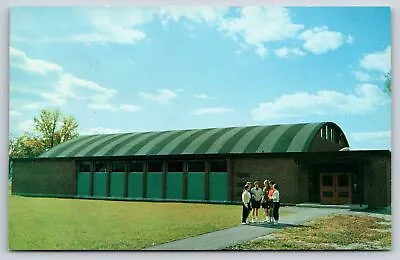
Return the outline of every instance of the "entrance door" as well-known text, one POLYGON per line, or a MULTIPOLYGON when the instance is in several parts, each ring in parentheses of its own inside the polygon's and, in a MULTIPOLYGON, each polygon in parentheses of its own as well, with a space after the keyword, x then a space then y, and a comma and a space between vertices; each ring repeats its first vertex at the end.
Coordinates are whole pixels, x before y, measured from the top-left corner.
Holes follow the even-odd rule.
POLYGON ((346 173, 322 173, 320 176, 320 199, 321 203, 330 204, 351 204, 351 187, 350 174, 346 173))

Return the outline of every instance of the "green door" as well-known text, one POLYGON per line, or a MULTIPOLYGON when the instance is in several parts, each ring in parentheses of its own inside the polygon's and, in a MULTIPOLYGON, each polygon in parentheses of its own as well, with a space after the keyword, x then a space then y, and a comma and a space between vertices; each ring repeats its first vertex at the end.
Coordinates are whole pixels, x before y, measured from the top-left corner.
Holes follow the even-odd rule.
POLYGON ((143 173, 141 172, 130 172, 128 175, 128 197, 131 198, 143 198, 143 185, 142 187, 143 181, 143 173))
POLYGON ((93 188, 93 196, 96 197, 102 198, 106 197, 107 189, 107 173, 105 172, 95 172, 93 178, 94 185, 93 188))
POLYGON ((146 198, 157 199, 162 199, 162 173, 160 172, 148 172, 147 175, 147 180, 146 185, 147 190, 146 198))
POLYGON ((84 197, 90 196, 90 184, 91 186, 90 179, 90 172, 80 172, 78 173, 77 188, 77 195, 80 196, 86 196, 84 197))
POLYGON ((122 172, 112 172, 110 178, 110 197, 119 198, 123 198, 124 196, 124 173, 122 172))
POLYGON ((209 179, 209 200, 212 201, 228 201, 228 176, 227 172, 210 172, 209 179))
POLYGON ((181 172, 168 172, 166 178, 166 198, 169 199, 182 199, 183 197, 183 173, 181 172))
POLYGON ((189 172, 187 178, 187 196, 188 200, 205 200, 205 173, 203 172, 189 172))

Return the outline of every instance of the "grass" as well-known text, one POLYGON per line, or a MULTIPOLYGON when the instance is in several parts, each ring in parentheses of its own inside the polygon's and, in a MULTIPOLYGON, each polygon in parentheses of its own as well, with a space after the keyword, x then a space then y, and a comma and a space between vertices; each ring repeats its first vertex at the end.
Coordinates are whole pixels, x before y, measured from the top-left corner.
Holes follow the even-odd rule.
POLYGON ((391 230, 391 222, 387 221, 383 219, 370 216, 341 215, 316 219, 302 226, 283 229, 279 232, 270 235, 265 237, 246 242, 227 248, 229 250, 390 250, 392 245, 391 230))
POLYGON ((153 245, 232 227, 241 223, 241 206, 233 205, 141 202, 87 200, 43 198, 33 198, 14 196, 10 195, 8 207, 9 217, 9 250, 134 250, 147 248, 153 245))

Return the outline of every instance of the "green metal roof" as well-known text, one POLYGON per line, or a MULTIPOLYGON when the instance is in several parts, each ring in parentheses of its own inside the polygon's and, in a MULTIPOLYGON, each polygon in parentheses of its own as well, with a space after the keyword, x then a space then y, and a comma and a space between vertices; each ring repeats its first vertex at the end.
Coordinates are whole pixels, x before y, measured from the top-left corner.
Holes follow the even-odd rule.
POLYGON ((330 122, 322 122, 320 123, 288 124, 238 127, 183 130, 179 130, 156 132, 130 133, 81 136, 63 143, 49 150, 40 156, 40 158, 81 157, 126 156, 155 155, 207 154, 244 153, 267 153, 290 152, 304 152, 309 150, 312 141, 320 129, 327 125, 331 125, 341 131, 339 127, 335 124, 330 122))

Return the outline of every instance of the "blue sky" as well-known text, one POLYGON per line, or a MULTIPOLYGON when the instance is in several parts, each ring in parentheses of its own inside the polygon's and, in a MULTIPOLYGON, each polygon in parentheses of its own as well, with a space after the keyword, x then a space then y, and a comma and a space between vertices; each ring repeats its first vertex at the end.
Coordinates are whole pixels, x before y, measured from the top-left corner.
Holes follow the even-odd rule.
POLYGON ((264 6, 222 7, 201 6, 193 7, 94 8, 96 7, 16 7, 11 10, 10 49, 10 133, 17 136, 32 129, 33 119, 41 108, 60 108, 63 113, 73 115, 78 121, 80 134, 148 131, 326 121, 333 121, 343 129, 353 149, 391 149, 391 98, 384 90, 384 74, 391 69, 391 38, 390 9, 381 7, 278 7, 264 6))

